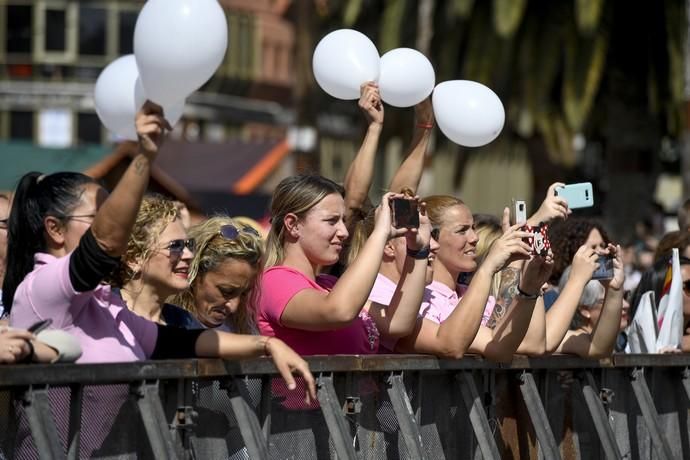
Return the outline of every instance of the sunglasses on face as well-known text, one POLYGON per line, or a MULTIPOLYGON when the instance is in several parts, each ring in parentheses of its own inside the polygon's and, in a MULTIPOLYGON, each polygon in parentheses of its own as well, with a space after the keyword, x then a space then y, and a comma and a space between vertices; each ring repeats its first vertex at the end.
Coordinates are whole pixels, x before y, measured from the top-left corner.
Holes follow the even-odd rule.
POLYGON ((440 232, 440 228, 436 227, 433 227, 431 231, 431 236, 434 240, 438 242, 439 240, 440 232))
POLYGON ((193 253, 195 249, 195 239, 175 239, 177 240, 172 240, 163 247, 169 251, 171 256, 180 256, 184 251, 185 246, 193 253))
POLYGON ((260 235, 255 229, 250 226, 243 226, 241 229, 231 224, 227 224, 220 227, 219 234, 224 238, 228 240, 233 240, 237 239, 240 233, 247 233, 255 236, 260 238, 260 235))

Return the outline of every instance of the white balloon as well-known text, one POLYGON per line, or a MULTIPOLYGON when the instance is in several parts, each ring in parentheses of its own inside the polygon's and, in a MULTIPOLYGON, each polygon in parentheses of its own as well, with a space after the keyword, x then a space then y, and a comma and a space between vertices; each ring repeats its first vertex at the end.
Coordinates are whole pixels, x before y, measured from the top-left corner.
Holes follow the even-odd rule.
POLYGON ((228 46, 228 27, 225 15, 217 0, 149 0, 145 4, 140 13, 136 23, 134 35, 134 50, 144 89, 151 100, 162 105, 170 104, 183 99, 202 86, 215 72, 223 60, 228 46))
POLYGON ((385 53, 381 58, 380 64, 379 89, 382 100, 388 104, 397 107, 411 107, 421 102, 432 93, 435 83, 435 73, 433 67, 427 58, 419 51, 408 48, 398 48, 385 53))
POLYGON ((477 82, 466 80, 454 80, 440 83, 434 90, 432 100, 435 118, 440 129, 449 139, 458 144, 469 147, 478 147, 492 142, 500 133, 505 123, 505 113, 503 105, 497 95, 489 88, 477 82))
POLYGON ((137 107, 135 92, 135 86, 139 75, 134 55, 127 55, 117 59, 109 64, 100 74, 96 82, 94 90, 94 101, 96 111, 101 121, 106 128, 120 136, 130 138, 129 134, 134 133, 134 140, 136 136, 134 125, 134 117, 137 107))
POLYGON ((342 29, 331 32, 320 40, 314 52, 312 63, 314 75, 320 87, 327 93, 335 98, 349 100, 360 98, 360 86, 365 82, 378 80, 379 75, 380 57, 376 47, 367 36, 357 31, 349 29, 342 29))
MULTIPOLYGON (((94 99, 96 112, 104 126, 121 138, 136 140, 135 115, 147 99, 146 94, 141 83, 134 55, 127 55, 117 59, 111 63, 102 71, 97 80, 94 91, 94 99)), ((183 113, 185 101, 183 100, 167 104, 163 108, 166 119, 173 125, 178 122, 183 113)))

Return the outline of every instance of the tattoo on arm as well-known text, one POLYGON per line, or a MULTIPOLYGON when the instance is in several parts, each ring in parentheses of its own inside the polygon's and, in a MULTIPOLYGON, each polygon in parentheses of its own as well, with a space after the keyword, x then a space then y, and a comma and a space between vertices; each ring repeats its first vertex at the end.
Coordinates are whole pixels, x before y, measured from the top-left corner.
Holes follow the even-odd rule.
POLYGON ((146 167, 146 161, 142 156, 138 156, 134 161, 134 164, 135 172, 140 176, 144 174, 146 167))

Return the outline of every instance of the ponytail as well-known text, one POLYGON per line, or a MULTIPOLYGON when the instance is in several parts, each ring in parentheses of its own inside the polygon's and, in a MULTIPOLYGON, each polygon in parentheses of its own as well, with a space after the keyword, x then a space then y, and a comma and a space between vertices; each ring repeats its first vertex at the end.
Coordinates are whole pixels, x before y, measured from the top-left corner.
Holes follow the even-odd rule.
POLYGON ((2 289, 2 300, 6 314, 10 312, 17 287, 34 268, 34 254, 46 251, 46 242, 44 232, 44 217, 51 216, 62 218, 68 215, 79 205, 84 185, 95 182, 95 180, 81 173, 61 172, 45 176, 37 172, 29 172, 21 178, 16 189, 8 222, 7 267, 2 289))

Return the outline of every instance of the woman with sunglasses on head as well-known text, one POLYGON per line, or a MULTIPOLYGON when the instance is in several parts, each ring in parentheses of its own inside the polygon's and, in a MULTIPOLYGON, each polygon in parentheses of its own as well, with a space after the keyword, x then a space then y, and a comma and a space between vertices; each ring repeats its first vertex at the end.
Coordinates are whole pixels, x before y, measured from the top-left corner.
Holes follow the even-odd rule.
POLYGON ((258 274, 261 270, 261 263, 264 251, 263 242, 258 232, 252 227, 225 216, 216 216, 190 228, 189 235, 196 243, 196 249, 193 257, 189 262, 188 282, 190 288, 175 296, 172 302, 191 312, 204 327, 246 334, 253 334, 258 332, 255 320, 256 297, 258 293, 258 274))
MULTIPOLYGON (((306 377, 311 397, 315 395, 314 382, 306 362, 281 341, 263 337, 230 334, 211 330, 187 330, 153 323, 129 311, 121 298, 101 282, 120 265, 120 259, 127 251, 128 243, 149 178, 150 169, 159 151, 165 130, 170 129, 159 106, 147 102, 135 118, 140 147, 118 184, 110 195, 91 178, 77 173, 57 173, 45 176, 35 173, 25 174, 18 187, 10 216, 8 246, 8 270, 3 287, 4 306, 10 311, 10 322, 13 326, 26 327, 41 319, 52 318, 54 328, 68 330, 79 339, 84 353, 78 362, 124 362, 153 358, 213 357, 234 358, 270 355, 284 378, 294 387, 293 370, 306 377)), ((186 251, 179 243, 164 242, 157 250, 164 259, 173 251, 186 251)), ((186 283, 186 273, 181 269, 171 276, 180 278, 180 285, 186 283)))

